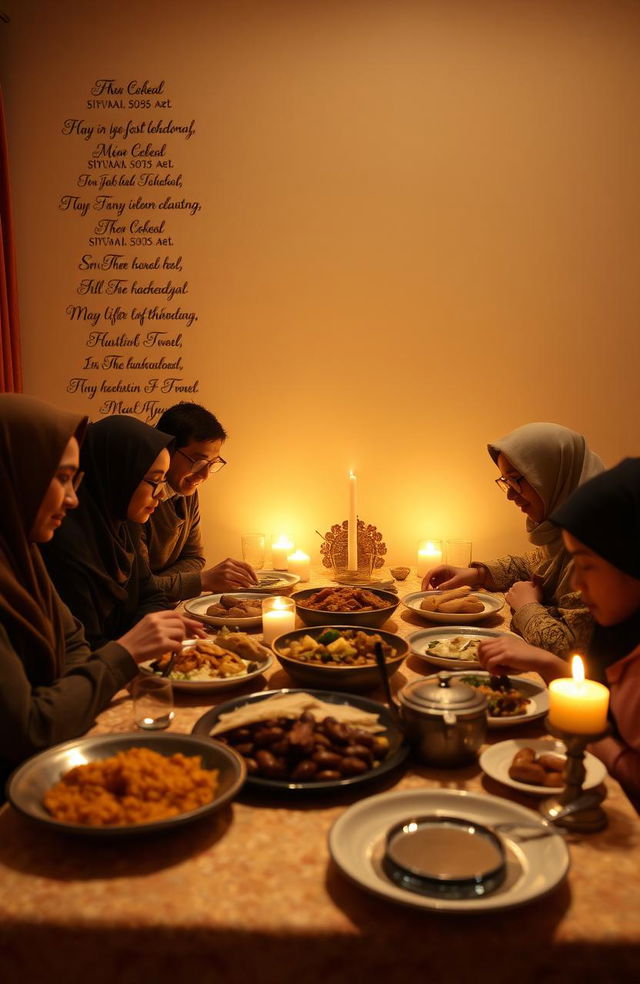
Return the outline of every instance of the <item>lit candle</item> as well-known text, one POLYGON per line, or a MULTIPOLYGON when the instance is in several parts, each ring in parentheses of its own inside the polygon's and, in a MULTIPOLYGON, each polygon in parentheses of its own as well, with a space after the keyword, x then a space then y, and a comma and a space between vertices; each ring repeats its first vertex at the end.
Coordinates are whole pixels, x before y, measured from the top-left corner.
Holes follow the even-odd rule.
POLYGON ((262 615, 263 637, 264 644, 269 645, 280 635, 292 631, 295 627, 295 602, 289 598, 278 596, 262 599, 262 615))
POLYGON ((299 549, 287 557, 287 569, 291 574, 298 575, 303 583, 310 580, 310 557, 299 549))
POLYGON ((272 566, 274 570, 287 570, 287 557, 294 547, 294 543, 287 537, 282 535, 274 542, 272 542, 272 566))
POLYGON ((573 678, 558 678, 549 683, 549 724, 558 730, 576 734, 599 734, 606 729, 609 694, 607 687, 595 681, 585 680, 584 664, 579 656, 572 656, 572 670, 573 678))
POLYGON ((434 541, 430 540, 419 545, 417 557, 417 573, 418 577, 423 577, 428 571, 442 562, 442 550, 440 541, 434 541))
POLYGON ((347 569, 350 571, 357 571, 358 567, 358 544, 357 521, 357 507, 356 503, 357 481, 355 474, 351 471, 349 477, 349 505, 348 528, 348 540, 347 569))

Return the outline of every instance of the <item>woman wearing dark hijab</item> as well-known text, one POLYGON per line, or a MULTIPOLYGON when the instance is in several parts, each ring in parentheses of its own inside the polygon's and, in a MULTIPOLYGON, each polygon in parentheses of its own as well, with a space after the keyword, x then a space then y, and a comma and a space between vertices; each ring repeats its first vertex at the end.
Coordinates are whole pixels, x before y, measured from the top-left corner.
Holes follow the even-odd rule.
POLYGON ((174 647, 193 627, 173 612, 151 616, 117 641, 109 643, 92 654, 80 625, 57 595, 35 544, 51 540, 68 511, 77 505, 79 442, 85 429, 86 418, 63 412, 26 396, 0 395, 0 493, 2 505, 0 512, 0 772, 2 776, 28 756, 51 745, 84 733, 115 693, 137 674, 137 662, 156 657, 174 647))
POLYGON ((67 520, 56 539, 42 551, 50 575, 62 599, 82 623, 89 643, 95 647, 126 632, 147 613, 169 608, 167 598, 153 583, 148 567, 138 548, 142 523, 146 522, 158 504, 170 458, 168 448, 173 439, 132 417, 122 415, 109 417, 88 427, 80 458, 84 479, 79 495, 79 506, 67 520))
MULTIPOLYGON (((625 460, 615 467, 597 476, 578 489, 571 498, 554 512, 551 518, 561 529, 565 547, 574 560, 573 583, 597 623, 587 656, 587 676, 606 682, 611 692, 610 711, 615 733, 590 747, 605 763, 610 773, 621 783, 636 806, 640 805, 640 458, 625 460)), ((506 639, 483 643, 480 649, 480 661, 492 674, 535 669, 547 680, 568 675, 568 665, 552 654, 514 640, 502 644, 506 639)))

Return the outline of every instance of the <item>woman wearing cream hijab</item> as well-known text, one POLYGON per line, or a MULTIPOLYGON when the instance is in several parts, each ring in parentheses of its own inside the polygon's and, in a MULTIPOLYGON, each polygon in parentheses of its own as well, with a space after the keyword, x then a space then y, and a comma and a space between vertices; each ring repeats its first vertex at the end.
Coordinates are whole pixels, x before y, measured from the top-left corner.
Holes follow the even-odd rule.
POLYGON ((87 419, 58 410, 30 397, 0 394, 0 494, 2 505, 0 512, 0 784, 10 769, 35 752, 84 733, 92 724, 97 713, 138 673, 137 663, 176 648, 188 631, 199 631, 199 625, 170 610, 147 616, 125 635, 91 653, 81 626, 60 599, 46 571, 37 544, 50 541, 69 510, 77 507, 79 449, 87 419))
POLYGON ((550 423, 531 423, 518 428, 499 440, 488 445, 489 452, 501 474, 495 481, 509 499, 525 514, 527 532, 534 549, 523 555, 509 555, 490 562, 475 562, 468 568, 458 568, 442 565, 428 572, 423 582, 423 588, 452 588, 464 584, 504 592, 512 611, 511 628, 531 644, 563 656, 574 650, 585 650, 593 629, 593 622, 579 595, 571 586, 571 559, 563 544, 561 532, 549 519, 550 514, 567 500, 576 488, 605 469, 599 457, 590 451, 583 436, 562 426, 550 423))

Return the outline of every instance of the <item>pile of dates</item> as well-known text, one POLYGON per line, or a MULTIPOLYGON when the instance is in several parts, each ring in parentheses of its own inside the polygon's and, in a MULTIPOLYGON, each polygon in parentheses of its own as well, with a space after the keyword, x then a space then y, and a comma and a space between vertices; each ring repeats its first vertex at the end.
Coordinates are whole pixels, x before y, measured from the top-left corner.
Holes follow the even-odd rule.
POLYGON ((310 711, 305 711, 298 719, 282 718, 258 722, 215 736, 232 747, 245 759, 250 776, 296 782, 333 781, 360 775, 378 766, 388 752, 389 744, 386 737, 341 723, 329 716, 318 722, 310 711))

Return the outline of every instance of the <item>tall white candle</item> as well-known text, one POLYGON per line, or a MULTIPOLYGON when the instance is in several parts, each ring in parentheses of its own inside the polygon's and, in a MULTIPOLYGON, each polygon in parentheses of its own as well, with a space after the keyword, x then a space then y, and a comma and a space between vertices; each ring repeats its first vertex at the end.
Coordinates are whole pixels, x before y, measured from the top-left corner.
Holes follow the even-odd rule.
POLYGON ((357 522, 357 503, 356 499, 357 489, 357 478, 351 470, 349 478, 349 505, 348 528, 348 540, 347 569, 355 572, 358 568, 358 545, 357 522))

